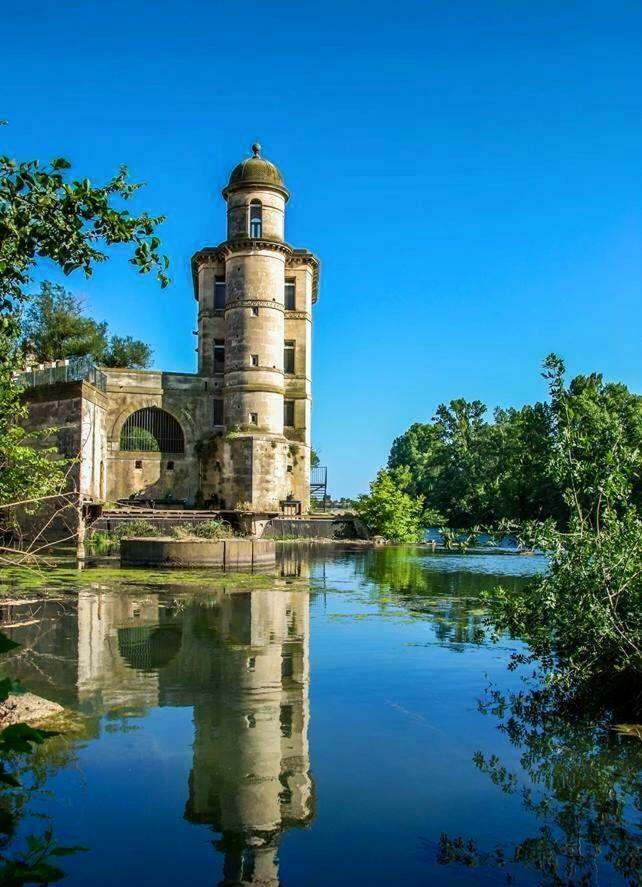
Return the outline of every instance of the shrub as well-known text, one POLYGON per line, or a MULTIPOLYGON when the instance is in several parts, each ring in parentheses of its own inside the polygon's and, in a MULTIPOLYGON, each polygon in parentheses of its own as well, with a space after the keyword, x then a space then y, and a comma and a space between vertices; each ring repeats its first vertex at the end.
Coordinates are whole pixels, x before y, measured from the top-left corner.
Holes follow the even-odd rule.
POLYGON ((212 520, 204 522, 179 524, 173 528, 172 535, 178 539, 188 539, 192 538, 201 539, 213 539, 211 540, 230 538, 233 534, 230 525, 225 521, 212 520))
POLYGON ((137 536, 144 537, 155 537, 163 535, 160 529, 144 519, 135 519, 121 523, 110 533, 115 541, 125 538, 129 538, 137 536))
POLYGON ((390 541, 399 543, 418 542, 423 539, 423 497, 411 497, 405 490, 405 484, 407 480, 407 470, 398 469, 393 471, 381 470, 370 486, 370 493, 359 497, 356 508, 357 513, 362 519, 370 531, 390 541))

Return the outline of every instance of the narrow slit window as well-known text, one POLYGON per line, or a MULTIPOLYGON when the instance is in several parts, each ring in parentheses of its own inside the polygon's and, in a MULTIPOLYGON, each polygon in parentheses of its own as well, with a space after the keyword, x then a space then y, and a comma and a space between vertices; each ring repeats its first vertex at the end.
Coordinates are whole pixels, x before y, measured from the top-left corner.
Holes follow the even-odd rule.
POLYGON ((224 402, 222 398, 215 398, 213 401, 213 426, 222 426, 224 423, 224 402))
POLYGON ((251 312, 253 317, 254 316, 259 316, 259 308, 257 307, 252 307, 251 312))
POLYGON ((291 340, 286 340, 284 344, 284 372, 287 374, 295 374, 295 341, 291 340))
POLYGON ((214 362, 214 373, 224 373, 225 355, 225 341, 222 339, 215 339, 214 342, 213 352, 214 362))
POLYGON ((226 301, 226 282, 224 276, 215 276, 214 301, 214 309, 223 309, 226 301))
POLYGON ((285 308, 287 310, 295 310, 296 302, 296 285, 294 280, 285 280, 284 298, 285 308))
POLYGON ((294 418, 294 407, 295 405, 293 400, 284 400, 284 427, 294 427, 295 423, 294 418))
POLYGON ((250 424, 257 426, 258 424, 258 413, 254 412, 250 413, 250 424))
POLYGON ((251 364, 254 368, 259 366, 259 355, 257 354, 252 354, 251 357, 251 364))
POLYGON ((258 200, 252 200, 249 209, 249 232, 251 238, 260 238, 262 235, 262 203, 258 200))

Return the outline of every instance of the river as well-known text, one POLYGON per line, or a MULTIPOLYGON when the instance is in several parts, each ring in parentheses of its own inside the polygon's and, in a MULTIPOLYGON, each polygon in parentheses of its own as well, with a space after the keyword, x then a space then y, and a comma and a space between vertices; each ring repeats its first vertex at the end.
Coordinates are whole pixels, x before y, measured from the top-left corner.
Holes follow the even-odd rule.
POLYGON ((282 545, 276 578, 258 589, 146 584, 124 587, 86 571, 76 596, 12 607, 10 636, 22 644, 6 666, 26 687, 79 713, 77 734, 49 741, 42 747, 39 784, 22 819, 16 844, 50 824, 58 841, 87 848, 61 860, 69 887, 115 885, 294 885, 499 884, 618 884, 635 883, 640 842, 641 740, 591 721, 542 718, 536 708, 510 696, 528 689, 523 671, 507 668, 519 640, 490 638, 479 594, 500 584, 515 587, 546 567, 540 556, 439 554, 413 547, 349 550, 282 545))

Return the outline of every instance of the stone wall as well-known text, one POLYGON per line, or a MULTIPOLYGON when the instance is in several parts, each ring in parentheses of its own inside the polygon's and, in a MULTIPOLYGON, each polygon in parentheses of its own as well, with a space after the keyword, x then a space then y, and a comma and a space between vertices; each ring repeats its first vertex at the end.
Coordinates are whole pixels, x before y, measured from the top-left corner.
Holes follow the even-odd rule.
POLYGON ((86 381, 73 381, 51 385, 43 385, 27 389, 24 396, 28 409, 28 417, 24 424, 26 430, 43 432, 35 444, 44 447, 56 447, 60 458, 75 460, 69 470, 69 488, 78 490, 82 495, 101 500, 105 490, 106 458, 106 421, 108 397, 86 381))
POLYGON ((347 515, 346 517, 324 518, 319 517, 297 518, 277 517, 268 522, 262 537, 275 539, 284 538, 319 539, 332 540, 367 540, 369 535, 361 520, 347 515))

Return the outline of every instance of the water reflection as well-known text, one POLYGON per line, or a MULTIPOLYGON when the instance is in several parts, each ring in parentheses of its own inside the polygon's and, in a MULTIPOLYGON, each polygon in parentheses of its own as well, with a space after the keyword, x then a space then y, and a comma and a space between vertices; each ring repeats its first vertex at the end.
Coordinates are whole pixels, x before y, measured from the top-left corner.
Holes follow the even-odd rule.
POLYGON ((638 736, 618 730, 596 717, 574 718, 559 709, 551 695, 536 689, 507 694, 490 687, 480 707, 481 711, 498 719, 499 729, 519 752, 521 768, 513 770, 496 754, 477 751, 473 763, 506 795, 518 797, 533 821, 532 830, 525 835, 500 839, 492 849, 485 849, 471 836, 442 834, 438 859, 441 864, 459 863, 471 868, 494 866, 509 873, 524 870, 535 872, 539 883, 555 885, 591 885, 616 873, 629 885, 638 884, 642 871, 642 847, 638 826, 642 812, 641 749, 638 736))
POLYGON ((410 614, 430 620, 434 628, 436 639, 454 651, 462 652, 465 644, 480 644, 487 638, 488 632, 484 626, 484 610, 480 604, 480 594, 500 584, 509 590, 522 585, 526 577, 542 570, 545 562, 543 558, 493 555, 435 555, 424 547, 400 546, 360 551, 354 558, 354 567, 364 584, 384 606, 389 602, 403 606, 410 614))
POLYGON ((513 876, 517 884, 633 884, 639 867, 642 745, 637 739, 605 731, 600 723, 574 721, 547 707, 545 698, 525 693, 520 673, 506 669, 513 640, 493 646, 484 635, 479 593, 499 583, 513 588, 543 565, 536 558, 438 555, 410 547, 352 551, 284 546, 275 590, 156 591, 142 583, 138 592, 88 586, 73 603, 51 601, 11 608, 12 637, 24 644, 7 667, 35 692, 83 712, 91 741, 77 751, 81 775, 62 761, 49 807, 55 831, 90 848, 87 854, 69 860, 69 883, 101 885, 123 883, 251 885, 402 884, 501 884, 513 876), (314 720, 308 714, 310 607, 314 634, 314 720), (317 817, 307 735, 312 728, 314 773, 323 790, 323 804, 317 817), (489 680, 498 688, 480 715, 476 705, 489 680))
POLYGON ((314 790, 310 772, 308 740, 309 702, 309 594, 300 592, 226 590, 189 599, 149 593, 134 597, 111 592, 80 592, 77 605, 61 611, 57 603, 45 604, 35 622, 28 618, 10 634, 24 646, 7 666, 34 691, 79 707, 96 723, 103 714, 115 718, 142 712, 153 706, 192 706, 194 727, 193 758, 184 813, 188 821, 211 826, 220 836, 214 845, 224 854, 223 885, 279 885, 277 851, 280 837, 287 828, 308 823, 313 815, 314 790))

